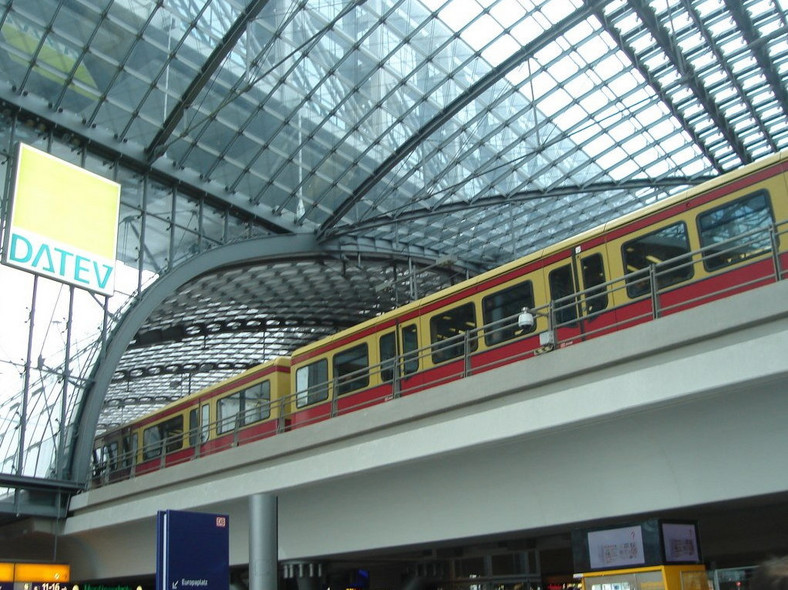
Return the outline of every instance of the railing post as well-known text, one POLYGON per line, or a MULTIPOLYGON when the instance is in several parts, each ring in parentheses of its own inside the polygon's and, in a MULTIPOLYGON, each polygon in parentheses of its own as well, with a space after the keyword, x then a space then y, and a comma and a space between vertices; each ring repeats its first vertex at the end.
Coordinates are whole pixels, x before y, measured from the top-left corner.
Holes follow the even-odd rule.
POLYGON ((286 416, 286 404, 285 400, 290 398, 286 398, 278 400, 279 410, 277 418, 277 424, 276 431, 278 434, 285 432, 286 416))
POLYGON ((548 332, 551 336, 550 337, 553 347, 557 347, 558 343, 557 329, 556 324, 555 313, 555 302, 551 299, 548 306, 547 318, 548 322, 548 332))
POLYGON ((329 392, 329 395, 331 395, 331 405, 330 414, 332 418, 338 415, 338 404, 337 395, 338 389, 337 385, 338 385, 336 378, 332 382, 333 386, 329 392))
POLYGON ((656 265, 652 264, 649 267, 649 278, 652 306, 652 313, 653 319, 658 319, 660 316, 660 306, 657 281, 656 265))
POLYGON ((470 339, 470 331, 466 330, 464 333, 463 343, 464 351, 464 355, 463 378, 468 377, 471 373, 471 363, 470 356, 471 352, 470 339))
POLYGON ((779 240, 777 236, 777 229, 775 225, 772 225, 769 232, 772 250, 772 254, 775 276, 776 282, 782 280, 782 273, 779 248, 779 240))
POLYGON ((394 358, 393 370, 392 375, 392 397, 396 399, 401 396, 401 383, 400 366, 404 359, 397 353, 394 358))

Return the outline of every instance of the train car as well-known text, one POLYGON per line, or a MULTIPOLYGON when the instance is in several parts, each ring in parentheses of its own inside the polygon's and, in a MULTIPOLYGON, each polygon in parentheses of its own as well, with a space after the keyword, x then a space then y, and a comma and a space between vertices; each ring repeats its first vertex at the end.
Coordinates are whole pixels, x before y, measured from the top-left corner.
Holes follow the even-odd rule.
POLYGON ((605 334, 783 278, 783 268, 788 268, 788 152, 777 154, 544 249, 294 351, 292 356, 267 363, 169 406, 141 420, 96 439, 96 476, 108 480, 145 472, 375 404, 563 346, 605 334))
POLYGON ((776 222, 788 220, 788 153, 775 155, 442 291, 295 351, 292 356, 291 383, 296 405, 293 423, 296 427, 368 405, 520 359, 560 343, 564 346, 774 281, 786 264, 786 224, 776 222), (542 310, 535 315, 528 311, 530 321, 522 321, 522 310, 542 310))
POLYGON ((94 446, 94 479, 96 483, 110 482, 142 474, 251 441, 267 437, 287 428, 291 412, 290 383, 289 375, 290 359, 282 357, 269 361, 175 402, 118 429, 97 436, 94 446))

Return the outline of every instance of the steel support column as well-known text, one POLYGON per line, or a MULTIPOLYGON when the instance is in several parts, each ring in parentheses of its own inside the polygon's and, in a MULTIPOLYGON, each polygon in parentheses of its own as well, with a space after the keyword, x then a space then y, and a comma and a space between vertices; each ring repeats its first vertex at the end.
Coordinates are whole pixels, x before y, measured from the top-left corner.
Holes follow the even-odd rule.
POLYGON ((277 590, 278 582, 278 530, 277 497, 269 494, 254 494, 249 499, 249 590, 277 590))

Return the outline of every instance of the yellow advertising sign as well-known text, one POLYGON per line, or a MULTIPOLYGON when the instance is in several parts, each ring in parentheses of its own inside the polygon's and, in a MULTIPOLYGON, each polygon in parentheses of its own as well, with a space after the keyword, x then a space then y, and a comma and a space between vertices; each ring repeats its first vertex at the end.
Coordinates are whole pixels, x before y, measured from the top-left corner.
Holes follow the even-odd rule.
POLYGON ((115 262, 120 194, 120 185, 27 145, 20 144, 17 159, 12 206, 3 254, 3 263, 100 293, 111 295, 114 291, 115 262))
POLYGON ((4 582, 14 582, 14 563, 0 563, 0 585, 4 582))
POLYGON ((51 564, 29 563, 15 563, 15 582, 68 582, 70 579, 70 566, 66 564, 51 564))

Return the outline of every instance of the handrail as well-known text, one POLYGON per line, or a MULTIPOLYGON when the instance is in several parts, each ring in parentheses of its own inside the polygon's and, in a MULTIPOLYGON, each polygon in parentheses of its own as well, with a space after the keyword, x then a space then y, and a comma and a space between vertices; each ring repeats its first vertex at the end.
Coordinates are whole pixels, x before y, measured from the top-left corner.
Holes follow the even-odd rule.
MULTIPOLYGON (((403 388, 405 366, 416 360, 419 367, 424 367, 424 361, 437 350, 454 349, 463 351, 440 365, 460 364, 457 371, 429 381, 421 380, 417 387, 421 390, 472 375, 474 371, 481 371, 547 352, 566 343, 561 338, 561 330, 583 324, 582 338, 592 338, 600 332, 608 332, 644 322, 655 320, 676 309, 691 306, 763 283, 765 279, 783 280, 788 274, 781 266, 779 249, 780 237, 788 235, 788 220, 762 228, 757 228, 731 238, 649 266, 529 310, 537 318, 546 318, 547 328, 541 332, 525 329, 521 335, 486 347, 486 351, 501 345, 515 343, 542 333, 549 333, 548 345, 525 350, 513 356, 487 364, 473 364, 472 360, 477 353, 472 344, 508 329, 517 324, 519 313, 462 332, 452 337, 360 369, 267 403, 263 412, 258 405, 233 416, 233 428, 219 435, 228 439, 227 448, 238 445, 240 432, 245 428, 262 421, 251 419, 264 415, 266 420, 275 415, 277 434, 287 431, 290 416, 287 408, 295 408, 295 413, 305 409, 296 407, 298 400, 317 391, 325 391, 329 405, 327 415, 318 416, 315 421, 333 417, 373 404, 395 400, 413 389, 403 388), (663 301, 664 295, 687 284, 685 280, 661 286, 662 280, 683 269, 703 268, 713 257, 719 259, 724 256, 736 257, 751 264, 767 259, 772 262, 772 275, 758 277, 745 283, 730 285, 697 298, 666 306, 663 301), (599 328, 589 329, 589 322, 600 315, 619 308, 609 307, 589 312, 588 301, 598 301, 603 294, 608 302, 616 300, 615 294, 644 279, 648 280, 648 290, 637 297, 635 301, 650 302, 647 310, 599 328), (346 394, 338 394, 339 385, 364 378, 375 383, 391 384, 390 392, 340 409, 339 400, 346 394), (557 321, 564 311, 575 309, 569 320, 557 321), (741 249, 749 244, 760 246, 753 250, 741 249), (391 379, 384 378, 384 371, 391 372, 391 379)), ((158 459, 160 469, 173 463, 173 456, 184 451, 179 441, 195 441, 191 455, 178 459, 186 461, 201 457, 204 444, 203 435, 208 432, 219 432, 220 426, 227 424, 229 418, 224 417, 209 424, 203 424, 146 446, 118 453, 94 480, 96 484, 111 481, 114 472, 122 472, 130 478, 137 474, 136 453, 158 459), (178 446, 177 451, 167 452, 168 446, 178 446)), ((422 368, 406 377, 421 375, 427 371, 422 368)), ((347 392, 348 398, 365 389, 347 392)), ((573 335, 568 339, 576 340, 579 336, 573 335)), ((299 427, 309 423, 301 420, 299 427)), ((711 270, 709 277, 718 276, 711 270)))

